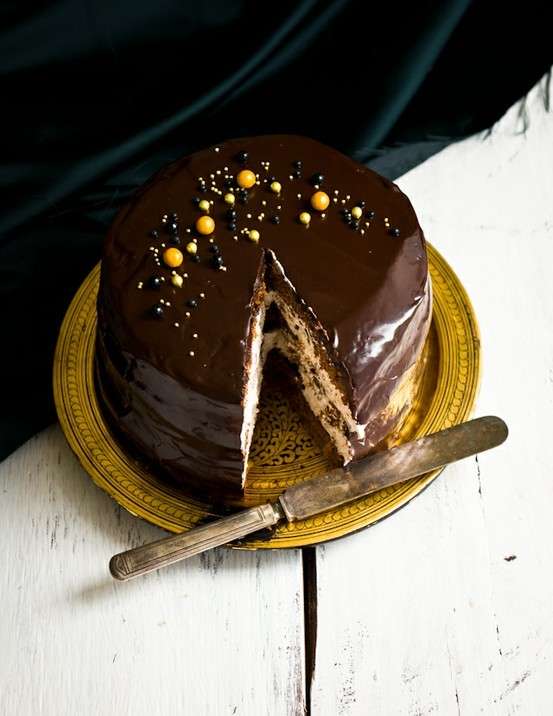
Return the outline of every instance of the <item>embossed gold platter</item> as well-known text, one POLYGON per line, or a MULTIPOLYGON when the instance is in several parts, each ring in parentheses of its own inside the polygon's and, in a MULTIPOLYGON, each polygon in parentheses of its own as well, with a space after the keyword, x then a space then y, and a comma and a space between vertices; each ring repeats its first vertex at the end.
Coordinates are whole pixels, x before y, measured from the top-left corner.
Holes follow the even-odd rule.
MULTIPOLYGON (((60 331, 54 363, 54 394, 59 420, 69 444, 94 482, 131 513, 171 532, 181 532, 218 513, 213 507, 189 496, 166 484, 129 455, 107 426, 99 405, 94 384, 94 351, 96 328, 96 301, 100 268, 98 264, 84 281, 70 305, 60 331)), ((480 366, 480 343, 477 322, 469 299, 457 276, 436 249, 429 245, 428 252, 434 299, 432 327, 425 349, 423 375, 417 398, 399 433, 390 440, 395 444, 440 430, 467 419, 471 413, 478 389, 480 366)), ((274 500, 287 486, 324 472, 328 464, 323 452, 284 394, 272 389, 264 390, 250 458, 252 462, 246 483, 246 497, 249 504, 274 500)), ((249 549, 299 547, 336 539, 370 525, 391 514, 419 494, 441 472, 437 470, 424 476, 374 494, 345 506, 306 520, 282 525, 267 539, 254 538, 241 543, 240 547, 249 549)))

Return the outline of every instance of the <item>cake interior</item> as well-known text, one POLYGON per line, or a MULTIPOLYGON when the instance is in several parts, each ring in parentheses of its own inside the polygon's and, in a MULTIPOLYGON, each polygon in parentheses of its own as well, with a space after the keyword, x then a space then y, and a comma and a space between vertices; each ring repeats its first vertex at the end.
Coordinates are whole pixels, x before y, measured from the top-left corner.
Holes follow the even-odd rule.
POLYGON ((351 411, 347 398, 347 377, 341 368, 327 334, 312 311, 299 296, 273 252, 267 250, 263 255, 252 299, 252 309, 247 342, 243 405, 244 415, 241 436, 241 446, 245 465, 242 477, 242 486, 245 481, 249 453, 254 432, 264 368, 270 351, 278 351, 293 365, 299 378, 299 385, 307 405, 328 436, 343 464, 348 463, 353 458, 352 438, 364 443, 365 437, 364 426, 358 423, 351 411))

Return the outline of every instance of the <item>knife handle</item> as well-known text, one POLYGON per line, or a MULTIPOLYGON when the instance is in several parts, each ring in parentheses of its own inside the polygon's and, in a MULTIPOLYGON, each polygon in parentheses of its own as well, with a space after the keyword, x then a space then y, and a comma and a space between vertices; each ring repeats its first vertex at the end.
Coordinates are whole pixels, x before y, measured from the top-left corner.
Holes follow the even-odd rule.
POLYGON ((284 515, 278 504, 263 504, 231 515, 183 533, 164 538, 152 543, 128 550, 112 557, 109 564, 110 572, 115 579, 125 581, 172 564, 276 524, 284 515))

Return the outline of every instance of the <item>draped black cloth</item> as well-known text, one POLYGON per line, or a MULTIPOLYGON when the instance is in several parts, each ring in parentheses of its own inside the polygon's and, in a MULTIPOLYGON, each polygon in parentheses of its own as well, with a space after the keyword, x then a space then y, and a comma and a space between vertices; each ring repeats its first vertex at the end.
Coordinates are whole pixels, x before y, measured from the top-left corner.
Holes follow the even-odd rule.
POLYGON ((0 259, 1 363, 0 459, 54 418, 51 390, 51 362, 58 329, 71 295, 100 256, 102 238, 115 212, 130 193, 162 165, 183 154, 232 136, 277 132, 302 133, 331 144, 393 178, 458 138, 490 125, 547 70, 551 61, 547 28, 538 3, 517 4, 463 0, 375 3, 364 0, 254 2, 250 0, 160 0, 153 2, 98 0, 19 3, 7 1, 0 6, 0 60, 2 111, 2 151, 0 155, 0 259))

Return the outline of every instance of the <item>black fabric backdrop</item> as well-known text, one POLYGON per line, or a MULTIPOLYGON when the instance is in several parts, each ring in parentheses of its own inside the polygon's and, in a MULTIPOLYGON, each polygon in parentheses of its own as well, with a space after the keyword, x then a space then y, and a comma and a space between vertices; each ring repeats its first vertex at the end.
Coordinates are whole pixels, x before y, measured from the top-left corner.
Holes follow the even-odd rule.
POLYGON ((102 238, 114 214, 126 197, 163 164, 185 153, 225 138, 256 133, 291 132, 311 135, 337 147, 394 178, 455 139, 489 126, 548 69, 552 55, 540 3, 471 2, 463 0, 378 3, 360 0, 255 2, 246 0, 160 0, 153 2, 99 0, 43 2, 30 4, 7 1, 1 4, 0 61, 3 132, 0 160, 0 302, 2 337, 0 367, 0 459, 54 418, 50 383, 52 355, 59 325, 72 294, 100 255, 102 238))

